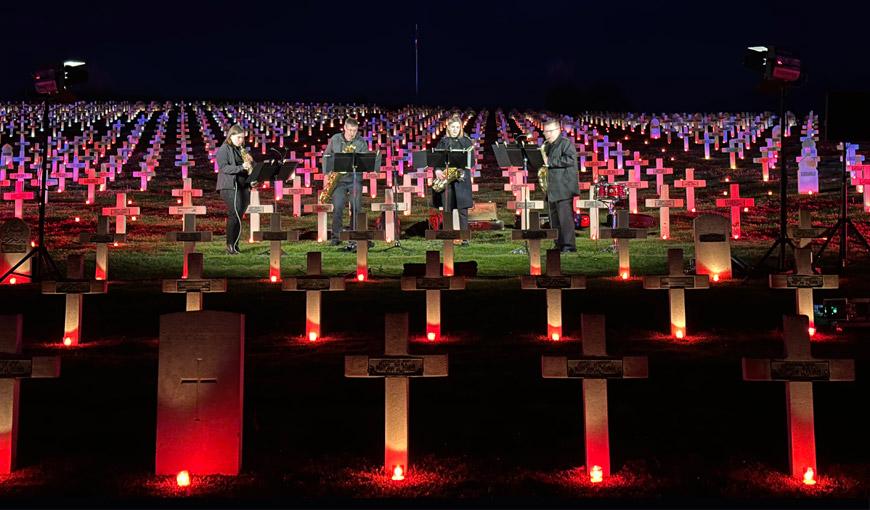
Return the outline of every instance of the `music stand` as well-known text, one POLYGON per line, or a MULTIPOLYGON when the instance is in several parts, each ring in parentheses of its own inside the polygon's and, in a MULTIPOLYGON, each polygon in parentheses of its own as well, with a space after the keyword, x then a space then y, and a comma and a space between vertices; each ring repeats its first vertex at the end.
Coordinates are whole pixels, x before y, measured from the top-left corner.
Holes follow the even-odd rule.
MULTIPOLYGON (((375 172, 380 168, 381 162, 380 150, 375 152, 363 152, 337 153, 333 154, 331 159, 327 159, 326 168, 332 167, 332 171, 338 172, 349 173, 353 175, 353 183, 352 194, 356 192, 359 185, 359 174, 366 172, 375 172)), ((353 211, 353 195, 351 201, 351 230, 357 230, 356 216, 359 211, 353 211)), ((360 209, 362 207, 361 186, 360 187, 360 209)), ((333 214, 342 214, 342 211, 334 211, 333 214)), ((351 242, 348 246, 354 246, 351 242)))
MULTIPOLYGON (((492 147, 499 167, 503 168, 510 167, 522 167, 526 177, 528 172, 530 162, 535 169, 544 166, 543 157, 537 144, 513 143, 504 143, 496 142, 492 147)), ((528 225, 528 217, 529 211, 527 208, 530 193, 526 190, 527 195, 520 214, 522 224, 528 225)), ((515 249, 510 253, 524 255, 528 254, 528 244, 526 240, 523 247, 515 249)))

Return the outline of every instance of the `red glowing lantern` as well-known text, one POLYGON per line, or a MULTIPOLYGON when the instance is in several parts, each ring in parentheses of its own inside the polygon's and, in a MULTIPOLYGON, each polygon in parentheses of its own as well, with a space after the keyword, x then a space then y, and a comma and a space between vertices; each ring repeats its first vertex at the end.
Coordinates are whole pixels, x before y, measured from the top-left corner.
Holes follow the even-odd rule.
POLYGON ((678 339, 683 339, 685 335, 684 331, 681 329, 677 329, 675 332, 675 337, 678 339))
POLYGON ((189 487, 191 482, 189 472, 186 470, 182 470, 177 474, 176 478, 176 482, 179 487, 189 487))
POLYGON ((814 485, 818 482, 815 478, 815 473, 813 467, 807 467, 803 477, 803 483, 807 485, 814 485))
POLYGON ((357 280, 361 282, 364 281, 365 281, 365 274, 361 273, 357 274, 357 280))
POLYGON ((431 332, 431 331, 427 333, 427 339, 430 341, 434 341, 436 340, 436 336, 435 332, 431 332))
POLYGON ((593 466, 590 472, 590 483, 599 483, 603 482, 603 471, 601 466, 593 466))
POLYGON ((316 332, 312 331, 310 331, 308 337, 310 342, 314 342, 317 340, 318 336, 316 332))
POLYGON ((66 346, 70 346, 72 345, 72 341, 71 337, 64 337, 62 341, 63 345, 66 346))
POLYGON ((395 465, 393 469, 392 480, 395 481, 401 481, 405 479, 403 466, 399 465, 395 465))
POLYGON ((271 283, 273 283, 277 282, 277 276, 273 275, 270 278, 271 283))

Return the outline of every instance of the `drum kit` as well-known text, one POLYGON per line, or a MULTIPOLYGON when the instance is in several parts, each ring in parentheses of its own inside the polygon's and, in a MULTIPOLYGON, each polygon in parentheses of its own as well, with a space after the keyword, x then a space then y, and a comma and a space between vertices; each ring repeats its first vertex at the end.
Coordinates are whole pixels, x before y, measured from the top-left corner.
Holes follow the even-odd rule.
MULTIPOLYGON (((625 207, 628 195, 628 189, 625 183, 615 182, 607 182, 605 176, 599 176, 598 182, 592 184, 593 194, 593 199, 602 202, 607 206, 610 217, 611 227, 616 229, 617 225, 615 210, 620 207, 625 207)), ((602 252, 615 253, 617 249, 615 238, 612 244, 600 250, 602 252)))
POLYGON ((615 182, 606 182, 605 176, 599 176, 598 182, 593 184, 593 199, 605 203, 607 206, 615 228, 615 216, 614 211, 619 207, 624 206, 628 195, 628 190, 625 183, 615 182))

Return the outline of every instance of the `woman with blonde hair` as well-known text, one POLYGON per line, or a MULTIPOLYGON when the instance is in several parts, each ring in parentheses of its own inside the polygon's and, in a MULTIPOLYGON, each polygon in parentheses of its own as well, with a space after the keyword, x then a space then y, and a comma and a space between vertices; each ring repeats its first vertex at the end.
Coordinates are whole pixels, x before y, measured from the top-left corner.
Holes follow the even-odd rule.
MULTIPOLYGON (((473 202, 470 169, 461 169, 462 175, 459 179, 448 182, 442 192, 433 191, 432 200, 433 207, 443 207, 444 215, 452 215, 454 210, 458 210, 460 230, 468 230, 468 209, 473 207, 473 202)), ((437 145, 435 149, 460 150, 473 150, 473 140, 463 132, 463 120, 457 113, 448 118, 447 127, 447 132, 437 145)), ((444 169, 435 169, 436 178, 440 179, 444 178, 444 169)), ((467 240, 462 242, 467 245, 467 240)))
POLYGON ((216 154, 216 159, 219 169, 216 189, 227 206, 226 243, 227 254, 231 255, 240 254, 239 244, 242 228, 241 219, 250 202, 251 183, 247 180, 253 167, 251 157, 245 157, 246 153, 243 146, 245 137, 245 131, 238 123, 229 128, 226 140, 219 148, 216 154))

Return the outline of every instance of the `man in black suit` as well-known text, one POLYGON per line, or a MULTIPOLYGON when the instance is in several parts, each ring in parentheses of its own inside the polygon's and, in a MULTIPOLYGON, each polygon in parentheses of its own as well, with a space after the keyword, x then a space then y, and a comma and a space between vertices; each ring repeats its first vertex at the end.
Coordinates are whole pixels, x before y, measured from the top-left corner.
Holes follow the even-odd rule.
POLYGON ((544 162, 548 169, 548 179, 547 200, 549 208, 550 227, 557 230, 556 247, 563 252, 576 252, 575 229, 573 210, 573 197, 579 195, 579 179, 577 153, 574 143, 561 135, 561 126, 559 120, 551 119, 544 122, 543 133, 546 141, 543 146, 544 152, 544 162))

